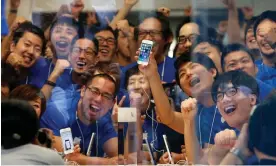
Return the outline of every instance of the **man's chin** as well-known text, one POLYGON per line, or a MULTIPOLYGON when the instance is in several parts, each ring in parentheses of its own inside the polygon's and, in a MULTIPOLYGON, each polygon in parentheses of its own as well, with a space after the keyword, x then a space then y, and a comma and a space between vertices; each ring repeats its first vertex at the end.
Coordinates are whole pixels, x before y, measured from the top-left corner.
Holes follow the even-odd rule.
POLYGON ((267 53, 262 52, 262 55, 268 59, 272 59, 276 58, 276 53, 274 51, 270 53, 267 52, 267 53))

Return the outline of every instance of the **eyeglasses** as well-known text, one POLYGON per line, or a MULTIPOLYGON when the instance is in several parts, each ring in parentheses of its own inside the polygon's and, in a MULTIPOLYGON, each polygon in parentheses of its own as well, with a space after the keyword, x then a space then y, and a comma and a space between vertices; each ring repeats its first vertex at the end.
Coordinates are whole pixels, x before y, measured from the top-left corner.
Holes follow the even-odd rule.
POLYGON ((239 86, 241 87, 232 87, 223 92, 217 92, 216 98, 215 101, 218 102, 222 101, 224 97, 224 93, 227 97, 232 97, 237 94, 238 90, 245 94, 246 95, 252 94, 252 90, 247 87, 243 86, 239 86))
POLYGON ((163 31, 155 30, 143 30, 139 29, 138 36, 142 38, 146 37, 148 34, 152 37, 154 38, 159 37, 161 36, 162 32, 163 31))
POLYGON ((72 51, 74 55, 75 54, 81 54, 81 52, 84 52, 85 56, 92 56, 92 57, 96 55, 97 55, 96 51, 90 48, 82 49, 84 48, 77 47, 73 47, 72 51))
POLYGON ((191 34, 188 36, 186 36, 182 35, 184 36, 179 36, 178 39, 178 43, 183 44, 187 42, 188 40, 192 43, 196 41, 195 40, 200 36, 197 34, 191 34))
POLYGON ((100 42, 98 43, 103 44, 105 42, 109 45, 115 45, 116 41, 114 38, 106 38, 99 36, 95 38, 100 42))
POLYGON ((104 100, 109 101, 113 100, 114 98, 114 96, 113 95, 108 93, 104 93, 100 92, 101 91, 97 88, 93 87, 87 87, 87 88, 92 94, 93 95, 97 97, 100 95, 102 96, 104 100))

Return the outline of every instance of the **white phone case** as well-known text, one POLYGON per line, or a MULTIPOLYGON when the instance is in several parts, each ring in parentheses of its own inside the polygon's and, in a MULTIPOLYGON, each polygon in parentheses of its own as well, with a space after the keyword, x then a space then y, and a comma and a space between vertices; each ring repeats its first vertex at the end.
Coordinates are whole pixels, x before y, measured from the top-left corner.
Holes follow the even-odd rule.
POLYGON ((70 128, 64 128, 66 129, 62 129, 60 130, 60 134, 62 141, 63 148, 64 150, 64 154, 69 154, 74 152, 74 147, 72 135, 71 130, 70 128))

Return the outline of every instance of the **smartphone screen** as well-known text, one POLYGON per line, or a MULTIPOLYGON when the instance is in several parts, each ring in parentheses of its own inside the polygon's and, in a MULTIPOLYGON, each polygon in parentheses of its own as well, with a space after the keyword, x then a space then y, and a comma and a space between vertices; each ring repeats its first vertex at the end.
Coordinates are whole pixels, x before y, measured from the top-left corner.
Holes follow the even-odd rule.
POLYGON ((62 142, 64 150, 64 154, 68 154, 73 152, 74 151, 74 147, 73 142, 71 130, 70 128, 65 128, 67 129, 61 129, 60 132, 62 140, 62 142))
POLYGON ((140 53, 138 59, 138 64, 142 64, 147 65, 149 60, 150 53, 153 45, 153 42, 151 41, 146 40, 145 42, 143 39, 140 49, 140 53))

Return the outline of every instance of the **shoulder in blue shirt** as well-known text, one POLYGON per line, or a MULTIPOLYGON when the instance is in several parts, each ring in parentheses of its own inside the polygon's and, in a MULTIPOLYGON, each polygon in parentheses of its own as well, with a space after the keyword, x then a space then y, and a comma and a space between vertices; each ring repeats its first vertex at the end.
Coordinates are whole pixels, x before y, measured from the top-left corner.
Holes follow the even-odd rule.
POLYGON ((258 74, 257 72, 256 78, 260 80, 269 85, 270 85, 275 88, 276 86, 276 68, 271 67, 267 66, 261 62, 263 61, 261 60, 259 60, 255 62, 258 68, 258 74))
POLYGON ((259 92, 258 101, 261 102, 265 100, 272 92, 272 91, 276 89, 271 86, 258 79, 256 79, 257 83, 259 87, 259 92))

